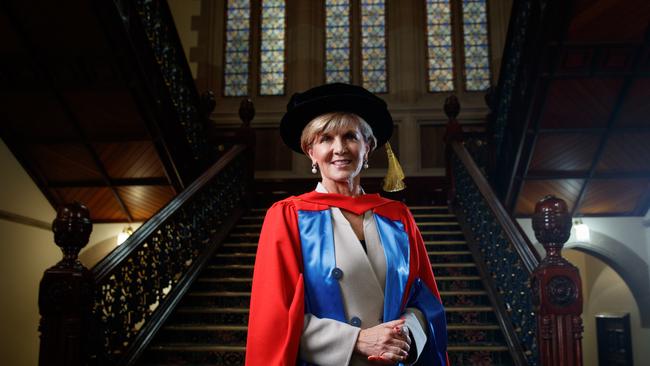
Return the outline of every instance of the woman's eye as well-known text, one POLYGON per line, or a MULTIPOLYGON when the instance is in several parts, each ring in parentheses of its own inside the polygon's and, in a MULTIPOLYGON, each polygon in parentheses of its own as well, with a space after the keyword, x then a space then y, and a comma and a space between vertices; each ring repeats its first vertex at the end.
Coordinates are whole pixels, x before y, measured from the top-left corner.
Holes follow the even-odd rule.
POLYGON ((330 140, 331 139, 330 136, 324 135, 319 138, 319 142, 326 142, 330 140))

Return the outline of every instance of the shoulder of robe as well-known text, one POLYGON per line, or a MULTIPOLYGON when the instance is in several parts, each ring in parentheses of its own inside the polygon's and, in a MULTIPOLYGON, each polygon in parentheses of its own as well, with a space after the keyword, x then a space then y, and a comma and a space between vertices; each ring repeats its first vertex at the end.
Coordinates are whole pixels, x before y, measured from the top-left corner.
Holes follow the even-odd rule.
POLYGON ((379 215, 387 218, 391 220, 399 220, 404 221, 408 220, 411 216, 407 206, 403 202, 391 200, 386 200, 390 202, 375 208, 374 212, 379 215))
POLYGON ((299 196, 293 196, 288 198, 282 201, 290 200, 294 206, 296 210, 303 211, 319 211, 326 210, 330 208, 330 206, 322 204, 311 202, 306 201, 301 198, 307 195, 310 193, 306 193, 299 196))

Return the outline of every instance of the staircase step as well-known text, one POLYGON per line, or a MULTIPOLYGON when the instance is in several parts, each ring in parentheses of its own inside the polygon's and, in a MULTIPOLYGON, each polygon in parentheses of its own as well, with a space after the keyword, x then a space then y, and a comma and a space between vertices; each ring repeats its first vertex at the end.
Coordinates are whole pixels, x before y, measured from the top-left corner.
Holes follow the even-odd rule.
POLYGON ((434 268, 457 267, 476 267, 476 263, 460 262, 458 263, 433 263, 432 266, 434 268))
POLYGON ((451 262, 449 263, 432 263, 433 272, 437 279, 439 277, 460 276, 478 276, 478 271, 476 265, 473 263, 459 263, 451 262))
POLYGON ((259 229, 263 226, 262 225, 261 223, 257 224, 240 224, 236 225, 236 228, 246 228, 259 229))
POLYGON ((248 307, 250 304, 250 292, 246 291, 195 291, 191 292, 188 292, 184 300, 184 305, 207 305, 223 307, 248 307))
POLYGON ((508 347, 501 345, 451 345, 447 347, 449 353, 456 352, 505 352, 509 351, 508 347))
POLYGON ((237 265, 239 264, 222 265, 208 264, 202 273, 203 275, 213 277, 237 277, 241 276, 246 277, 252 277, 253 273, 253 265, 237 265))
POLYGON ((258 245, 257 242, 251 242, 247 243, 229 243, 223 244, 219 250, 219 252, 224 254, 229 253, 256 253, 258 245))
POLYGON ((448 338, 449 345, 462 344, 480 344, 505 345, 503 335, 499 326, 495 324, 447 324, 448 338))
POLYGON ((252 282, 252 278, 248 277, 200 277, 192 287, 192 291, 217 291, 234 292, 251 291, 252 282))
POLYGON ((186 343, 195 343, 212 344, 236 346, 241 345, 246 343, 247 329, 247 325, 222 325, 200 324, 179 324, 164 326, 161 330, 156 342, 165 343, 173 342, 186 343))
POLYGON ((254 265, 256 253, 224 253, 213 256, 213 262, 211 263, 218 264, 231 264, 250 265, 254 265))
POLYGON ((433 205, 431 206, 408 206, 409 210, 412 211, 432 210, 443 210, 447 212, 449 211, 449 207, 448 206, 438 205, 433 205))
POLYGON ((428 251, 427 254, 431 256, 443 256, 462 255, 471 255, 471 251, 428 251))
POLYGON ((447 281, 479 281, 481 280, 480 276, 438 276, 440 277, 436 277, 436 282, 447 281))
POLYGON ((483 284, 479 276, 437 276, 436 279, 439 291, 447 291, 470 290, 483 290, 483 284))
MULTIPOLYGON (((245 347, 249 312, 250 294, 258 239, 266 209, 253 209, 243 217, 184 297, 179 306, 157 335, 139 365, 244 365, 245 347)), ((416 206, 410 208, 422 235, 445 309, 448 325, 449 356, 453 365, 513 365, 495 315, 465 239, 454 214, 450 213, 447 206, 416 206)))
POLYGON ((249 308, 245 307, 238 307, 229 308, 225 307, 203 306, 185 306, 179 308, 172 317, 170 324, 209 324, 214 325, 218 324, 225 325, 248 325, 249 308))
POLYGON ((245 345, 234 345, 228 346, 208 344, 169 342, 154 345, 150 347, 144 358, 139 364, 143 366, 171 366, 188 365, 197 366, 220 365, 244 365, 245 355, 245 345))
POLYGON ((479 325, 475 324, 467 325, 449 324, 447 327, 448 331, 470 330, 500 330, 499 326, 495 324, 494 325, 490 324, 479 325))
POLYGON ((206 344, 196 344, 192 343, 190 344, 178 343, 166 343, 153 345, 151 349, 158 351, 169 352, 182 352, 186 351, 197 352, 211 352, 215 351, 220 352, 224 351, 241 352, 245 352, 245 346, 241 345, 237 346, 225 346, 206 344))
POLYGON ((428 241, 424 241, 425 245, 465 245, 467 244, 465 240, 426 240, 428 241))
POLYGON ((421 231, 422 236, 427 235, 462 235, 462 233, 461 231, 453 230, 444 230, 446 231, 439 230, 433 231, 430 230, 426 231, 421 231))
POLYGON ((456 218, 455 214, 445 213, 430 214, 424 213, 412 213, 413 217, 417 219, 426 218, 456 218))
POLYGON ((466 263, 473 263, 473 258, 470 251, 429 251, 428 254, 429 259, 432 264, 445 263, 449 262, 466 263))
POLYGON ((449 307, 468 306, 489 306, 490 304, 486 291, 477 289, 463 289, 461 290, 439 291, 442 299, 442 302, 445 308, 449 307))

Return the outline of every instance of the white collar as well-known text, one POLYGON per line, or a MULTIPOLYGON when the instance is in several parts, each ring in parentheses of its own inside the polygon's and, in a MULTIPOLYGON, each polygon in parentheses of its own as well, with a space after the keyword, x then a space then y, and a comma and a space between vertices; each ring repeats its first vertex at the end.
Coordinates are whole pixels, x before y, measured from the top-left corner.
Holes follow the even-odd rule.
MULTIPOLYGON (((317 186, 315 190, 316 192, 321 193, 329 193, 328 191, 322 183, 323 182, 318 182, 317 186)), ((361 189, 360 187, 361 193, 361 194, 365 194, 365 192, 362 187, 361 189)))

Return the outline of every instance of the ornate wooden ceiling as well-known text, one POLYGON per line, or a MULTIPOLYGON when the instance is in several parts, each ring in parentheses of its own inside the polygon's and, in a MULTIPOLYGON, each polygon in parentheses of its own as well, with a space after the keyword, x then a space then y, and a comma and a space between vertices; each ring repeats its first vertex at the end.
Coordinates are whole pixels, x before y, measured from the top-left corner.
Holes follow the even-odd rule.
POLYGON ((126 69, 104 27, 98 19, 97 10, 88 1, 55 2, 39 1, 37 5, 15 1, 11 5, 3 3, 0 13, 0 88, 2 95, 0 102, 1 134, 2 138, 54 207, 73 201, 79 201, 87 205, 95 222, 145 221, 172 198, 183 187, 165 145, 153 126, 151 112, 143 101, 142 85, 131 77, 137 65, 126 69))
POLYGON ((543 57, 535 79, 521 154, 505 200, 516 216, 528 216, 532 214, 535 203, 546 194, 554 194, 566 200, 573 216, 593 216, 646 215, 650 202, 650 1, 628 1, 601 0, 597 1, 575 1, 566 33, 544 44, 543 57))

